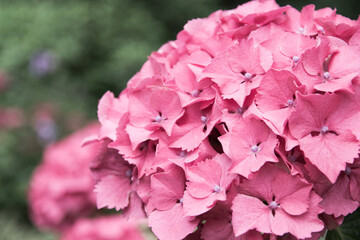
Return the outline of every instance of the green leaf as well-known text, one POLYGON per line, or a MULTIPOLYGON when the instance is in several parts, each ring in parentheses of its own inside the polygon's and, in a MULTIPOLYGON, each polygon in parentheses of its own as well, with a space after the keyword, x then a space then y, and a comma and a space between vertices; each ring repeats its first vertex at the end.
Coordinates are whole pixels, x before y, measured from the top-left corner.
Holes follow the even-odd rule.
POLYGON ((352 214, 346 217, 343 224, 337 228, 331 231, 328 231, 326 236, 326 240, 359 240, 360 238, 360 209, 359 209, 352 214))

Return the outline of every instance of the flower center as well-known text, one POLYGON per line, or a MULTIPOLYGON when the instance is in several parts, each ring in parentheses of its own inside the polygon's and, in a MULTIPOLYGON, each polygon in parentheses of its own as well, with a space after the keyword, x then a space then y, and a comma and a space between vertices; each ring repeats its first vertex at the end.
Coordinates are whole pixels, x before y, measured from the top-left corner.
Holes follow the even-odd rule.
POLYGON ((259 151, 259 147, 257 145, 253 145, 251 148, 251 151, 255 153, 257 153, 259 151))
POLYGON ((182 150, 182 151, 179 152, 179 156, 183 158, 186 157, 187 153, 187 152, 182 150))
POLYGON ((279 205, 275 202, 277 201, 272 201, 269 205, 269 206, 271 210, 276 210, 274 209, 278 208, 279 205))
POLYGON ((245 76, 245 80, 250 80, 252 78, 252 74, 250 73, 245 73, 244 78, 245 76))
POLYGON ((287 105, 289 106, 293 106, 294 104, 294 100, 290 99, 288 100, 287 101, 287 105))
POLYGON ((203 122, 205 124, 208 120, 209 119, 205 116, 201 116, 201 122, 203 122))
POLYGON ((179 203, 183 204, 183 198, 180 198, 179 201, 179 203))
POLYGON ((294 63, 298 63, 300 59, 298 56, 293 56, 292 59, 294 63))
POLYGON ((321 129, 321 133, 324 134, 326 134, 329 130, 330 129, 326 126, 323 126, 321 129))
POLYGON ((198 97, 200 93, 200 91, 198 90, 193 90, 191 94, 193 98, 194 97, 198 97))
POLYGON ((221 190, 220 186, 218 185, 214 187, 213 191, 217 193, 219 193, 221 190))
POLYGON ((330 77, 330 73, 328 72, 324 72, 322 77, 323 77, 324 80, 328 80, 330 77))
POLYGON ((125 173, 126 177, 130 178, 132 175, 132 171, 129 169, 125 171, 125 173))
POLYGON ((161 123, 163 121, 163 117, 159 115, 157 116, 156 116, 154 120, 156 121, 154 122, 161 123))
POLYGON ((298 30, 299 33, 302 34, 303 34, 305 30, 304 29, 303 27, 300 27, 298 30))

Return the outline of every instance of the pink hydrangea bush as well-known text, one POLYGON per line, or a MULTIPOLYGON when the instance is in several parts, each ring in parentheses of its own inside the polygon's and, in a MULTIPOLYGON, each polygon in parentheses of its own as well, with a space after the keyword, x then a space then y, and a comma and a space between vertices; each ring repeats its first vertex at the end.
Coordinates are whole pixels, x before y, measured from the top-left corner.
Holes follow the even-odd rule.
POLYGON ((70 226, 79 218, 93 213, 96 209, 96 199, 94 191, 93 193, 94 184, 89 167, 90 161, 99 153, 100 144, 96 143, 88 144, 87 146, 81 147, 83 139, 96 133, 99 129, 99 125, 94 123, 68 137, 61 141, 48 146, 45 150, 42 163, 34 171, 28 192, 30 215, 35 225, 41 229, 61 231, 70 226))
POLYGON ((188 22, 175 41, 170 41, 151 54, 139 72, 131 78, 125 90, 118 97, 108 91, 99 101, 98 116, 101 126, 97 139, 102 145, 101 153, 91 166, 96 183, 97 206, 120 209, 129 217, 147 216, 149 225, 159 239, 294 239, 318 239, 325 231, 341 224, 345 216, 355 211, 359 206, 360 161, 359 157, 360 139, 360 20, 354 21, 337 14, 330 8, 315 10, 315 5, 309 5, 298 11, 290 6, 280 7, 272 0, 250 1, 232 10, 218 11, 203 19, 195 19, 188 22))

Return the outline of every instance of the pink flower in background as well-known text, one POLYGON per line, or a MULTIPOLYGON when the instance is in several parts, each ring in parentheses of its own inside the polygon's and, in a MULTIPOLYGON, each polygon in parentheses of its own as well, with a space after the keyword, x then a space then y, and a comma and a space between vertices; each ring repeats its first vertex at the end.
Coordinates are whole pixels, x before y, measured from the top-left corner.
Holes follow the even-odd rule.
POLYGON ((311 4, 298 11, 290 6, 280 7, 272 0, 253 0, 234 9, 214 12, 208 18, 190 20, 174 41, 168 42, 150 56, 138 73, 131 78, 126 89, 117 97, 110 92, 105 93, 98 105, 98 116, 101 126, 95 140, 102 143, 101 155, 92 162, 91 167, 96 186, 98 207, 121 209, 130 216, 146 216, 150 227, 159 239, 232 239, 236 240, 259 239, 317 239, 327 230, 340 225, 345 216, 355 211, 359 205, 359 168, 358 163, 360 144, 360 97, 359 38, 360 24, 337 14, 329 8, 317 10, 311 4))
POLYGON ((92 219, 81 218, 75 222, 73 226, 65 231, 61 235, 60 240, 125 240, 144 240, 145 238, 142 234, 139 228, 140 227, 138 222, 134 222, 128 221, 122 216, 103 216, 92 219))
POLYGON ((13 107, 8 107, 6 108, 0 108, 0 129, 12 129, 20 127, 24 125, 25 121, 25 119, 23 111, 21 109, 13 107))
POLYGON ((37 139, 40 144, 45 146, 51 143, 55 142, 56 139, 58 134, 57 131, 58 126, 57 125, 55 119, 57 108, 51 103, 42 103, 37 106, 34 112, 33 121, 33 126, 35 131, 37 135, 37 139))
POLYGON ((10 82, 10 78, 9 77, 4 71, 0 70, 0 92, 5 91, 8 87, 10 82))
POLYGON ((100 146, 96 143, 89 144, 84 147, 80 147, 84 138, 97 133, 99 130, 99 124, 92 124, 65 139, 61 141, 48 146, 44 153, 42 164, 36 169, 33 175, 28 192, 29 205, 31 218, 36 225, 42 229, 50 229, 60 231, 73 223, 78 218, 82 216, 86 216, 91 213, 96 209, 96 197, 93 191, 94 185, 89 168, 90 161, 97 155, 100 146))

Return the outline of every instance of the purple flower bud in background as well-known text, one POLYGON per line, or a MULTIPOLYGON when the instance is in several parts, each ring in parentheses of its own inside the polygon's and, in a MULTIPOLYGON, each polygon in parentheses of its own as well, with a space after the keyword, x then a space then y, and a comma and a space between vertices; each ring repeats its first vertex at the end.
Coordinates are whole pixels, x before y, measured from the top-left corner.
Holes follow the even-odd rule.
POLYGON ((32 56, 30 60, 29 67, 29 71, 34 75, 38 77, 42 77, 52 72, 56 69, 56 65, 57 65, 55 57, 51 52, 47 51, 39 51, 32 56))
POLYGON ((42 145, 45 146, 49 144, 54 142, 57 139, 58 129, 55 119, 56 119, 55 114, 56 116, 56 107, 51 103, 40 103, 35 110, 33 118, 33 127, 36 133, 38 142, 42 145))
POLYGON ((7 73, 3 71, 0 68, 0 92, 5 91, 8 87, 10 83, 10 79, 7 73))
POLYGON ((45 146, 55 141, 57 137, 57 126, 55 122, 52 118, 42 118, 37 120, 34 127, 37 135, 38 140, 40 144, 45 146))

